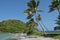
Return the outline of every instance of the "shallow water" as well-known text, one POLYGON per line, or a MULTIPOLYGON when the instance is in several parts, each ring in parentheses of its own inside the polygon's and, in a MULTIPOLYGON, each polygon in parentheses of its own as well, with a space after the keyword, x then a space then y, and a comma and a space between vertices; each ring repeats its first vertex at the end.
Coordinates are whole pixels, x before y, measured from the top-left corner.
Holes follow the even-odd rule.
POLYGON ((5 40, 12 36, 12 34, 8 33, 0 33, 0 40, 5 40))

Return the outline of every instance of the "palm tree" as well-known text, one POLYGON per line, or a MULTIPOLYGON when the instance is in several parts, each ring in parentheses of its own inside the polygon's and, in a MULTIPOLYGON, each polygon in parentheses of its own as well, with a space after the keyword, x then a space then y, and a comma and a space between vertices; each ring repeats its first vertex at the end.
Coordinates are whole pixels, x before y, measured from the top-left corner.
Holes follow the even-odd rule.
POLYGON ((34 13, 35 15, 37 11, 42 11, 38 9, 38 8, 40 1, 38 0, 37 2, 34 0, 29 0, 31 1, 27 3, 28 8, 23 12, 28 14, 28 15, 27 19, 32 18, 30 17, 34 16, 34 13))
MULTIPOLYGON (((59 16, 58 14, 58 19, 56 23, 57 24, 60 26, 59 23, 60 25, 60 0, 53 0, 51 5, 50 6, 50 11, 48 12, 51 12, 55 10, 58 10, 59 16), (58 23, 58 21, 59 21, 59 22, 58 23)), ((55 28, 56 28, 56 27, 55 26, 55 28)))
POLYGON ((50 11, 48 12, 51 12, 55 10, 58 10, 60 16, 60 3, 59 5, 60 1, 58 0, 53 0, 50 6, 48 7, 50 7, 50 11))
MULTIPOLYGON (((35 21, 38 22, 36 23, 40 25, 43 31, 44 31, 44 29, 40 22, 41 21, 41 17, 39 13, 38 15, 37 12, 39 12, 43 11, 38 8, 40 1, 38 0, 30 0, 27 4, 28 8, 23 12, 27 14, 28 14, 27 19, 31 20, 33 18, 34 19, 35 18, 34 22, 35 21), (32 17, 35 16, 34 18, 32 17)), ((35 24, 35 23, 36 22, 32 23, 35 24)), ((29 20, 28 23, 30 22, 29 20)), ((32 24, 31 22, 30 24, 32 24)), ((33 21, 32 20, 32 22, 33 22, 33 21)), ((34 26, 33 25, 33 27, 34 27, 34 26)))
POLYGON ((36 12, 41 10, 38 9, 38 8, 40 1, 39 0, 35 1, 37 0, 30 0, 27 4, 28 8, 23 12, 27 14, 28 14, 27 19, 29 19, 29 21, 27 23, 28 27, 29 25, 31 29, 31 27, 36 27, 36 23, 37 24, 34 19, 34 18, 31 17, 35 16, 35 20, 37 16, 36 17, 36 12))
POLYGON ((60 15, 58 15, 58 20, 56 20, 56 24, 59 25, 55 27, 54 30, 60 30, 60 15))

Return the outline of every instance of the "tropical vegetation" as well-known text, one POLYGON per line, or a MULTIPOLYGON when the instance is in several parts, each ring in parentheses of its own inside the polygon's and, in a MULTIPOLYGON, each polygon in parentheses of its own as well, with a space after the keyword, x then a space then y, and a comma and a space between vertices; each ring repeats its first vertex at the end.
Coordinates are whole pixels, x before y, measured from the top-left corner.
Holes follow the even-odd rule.
POLYGON ((50 11, 48 12, 51 12, 55 10, 57 10, 59 14, 58 16, 58 20, 56 20, 56 24, 57 24, 59 25, 55 27, 55 29, 59 29, 60 25, 60 0, 53 0, 50 6, 50 11))
MULTIPOLYGON (((29 0, 31 1, 27 2, 27 9, 23 12, 28 15, 27 16, 26 19, 29 20, 25 23, 19 20, 5 20, 1 22, 0 23, 0 33, 27 33, 29 35, 42 35, 44 34, 40 32, 37 28, 37 26, 39 26, 40 25, 44 33, 44 29, 42 25, 41 26, 41 21, 42 19, 40 13, 37 13, 43 11, 39 9, 39 7, 40 1, 38 0, 29 0)), ((56 22, 56 23, 58 26, 57 27, 60 27, 60 3, 59 5, 60 1, 58 0, 53 0, 51 3, 50 7, 49 5, 50 9, 49 12, 53 12, 53 11, 57 10, 59 14, 58 15, 56 22)), ((60 35, 56 36, 52 38, 60 38, 60 35)), ((44 25, 44 27, 45 27, 45 26, 44 25)), ((55 29, 56 31, 56 28, 55 29)), ((59 29, 60 28, 58 28, 58 29, 59 29)))
MULTIPOLYGON (((40 12, 43 11, 38 8, 38 7, 40 3, 40 1, 38 0, 31 0, 28 2, 27 3, 28 8, 23 12, 29 16, 27 16, 28 22, 26 23, 26 27, 30 28, 29 29, 29 30, 33 30, 33 31, 28 31, 27 35, 28 34, 30 34, 34 31, 32 28, 35 28, 35 30, 40 23, 41 19, 41 15, 38 13, 36 12, 40 12)), ((42 27, 42 26, 41 25, 41 27, 42 27)))
POLYGON ((38 29, 34 29, 33 26, 30 30, 29 30, 27 26, 26 28, 26 23, 23 22, 19 20, 3 20, 5 21, 1 21, 0 24, 0 33, 28 33, 28 31, 33 31, 31 30, 32 29, 35 31, 33 32, 32 33, 31 35, 41 35, 42 34, 38 29))
POLYGON ((5 34, 5 32, 10 33, 20 32, 24 32, 25 27, 24 29, 25 25, 25 23, 19 20, 6 20, 1 22, 0 23, 0 32, 4 32, 5 34))
MULTIPOLYGON (((56 24, 59 25, 55 27, 54 30, 60 30, 60 0, 53 0, 51 3, 50 7, 49 5, 50 9, 49 12, 52 12, 56 10, 58 11, 58 16, 57 19, 59 20, 56 20, 56 24)), ((60 39, 60 35, 56 36, 52 37, 55 38, 60 39)))

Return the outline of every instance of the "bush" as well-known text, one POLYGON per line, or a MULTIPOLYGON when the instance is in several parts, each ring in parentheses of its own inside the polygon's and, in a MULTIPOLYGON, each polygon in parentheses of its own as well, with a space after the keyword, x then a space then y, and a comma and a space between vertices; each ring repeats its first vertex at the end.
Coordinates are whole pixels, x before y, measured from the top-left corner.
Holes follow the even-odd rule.
POLYGON ((39 31, 35 31, 37 32, 33 32, 32 35, 41 36, 43 35, 43 33, 39 31))
POLYGON ((60 39, 60 35, 56 36, 52 38, 59 39, 60 39))

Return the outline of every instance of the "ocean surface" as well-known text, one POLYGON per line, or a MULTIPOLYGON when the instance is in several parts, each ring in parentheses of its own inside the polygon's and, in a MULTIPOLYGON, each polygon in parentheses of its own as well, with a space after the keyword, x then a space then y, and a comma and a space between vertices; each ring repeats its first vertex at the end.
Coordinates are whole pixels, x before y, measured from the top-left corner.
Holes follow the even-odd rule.
POLYGON ((12 36, 12 34, 8 33, 0 33, 0 40, 6 40, 12 36))

